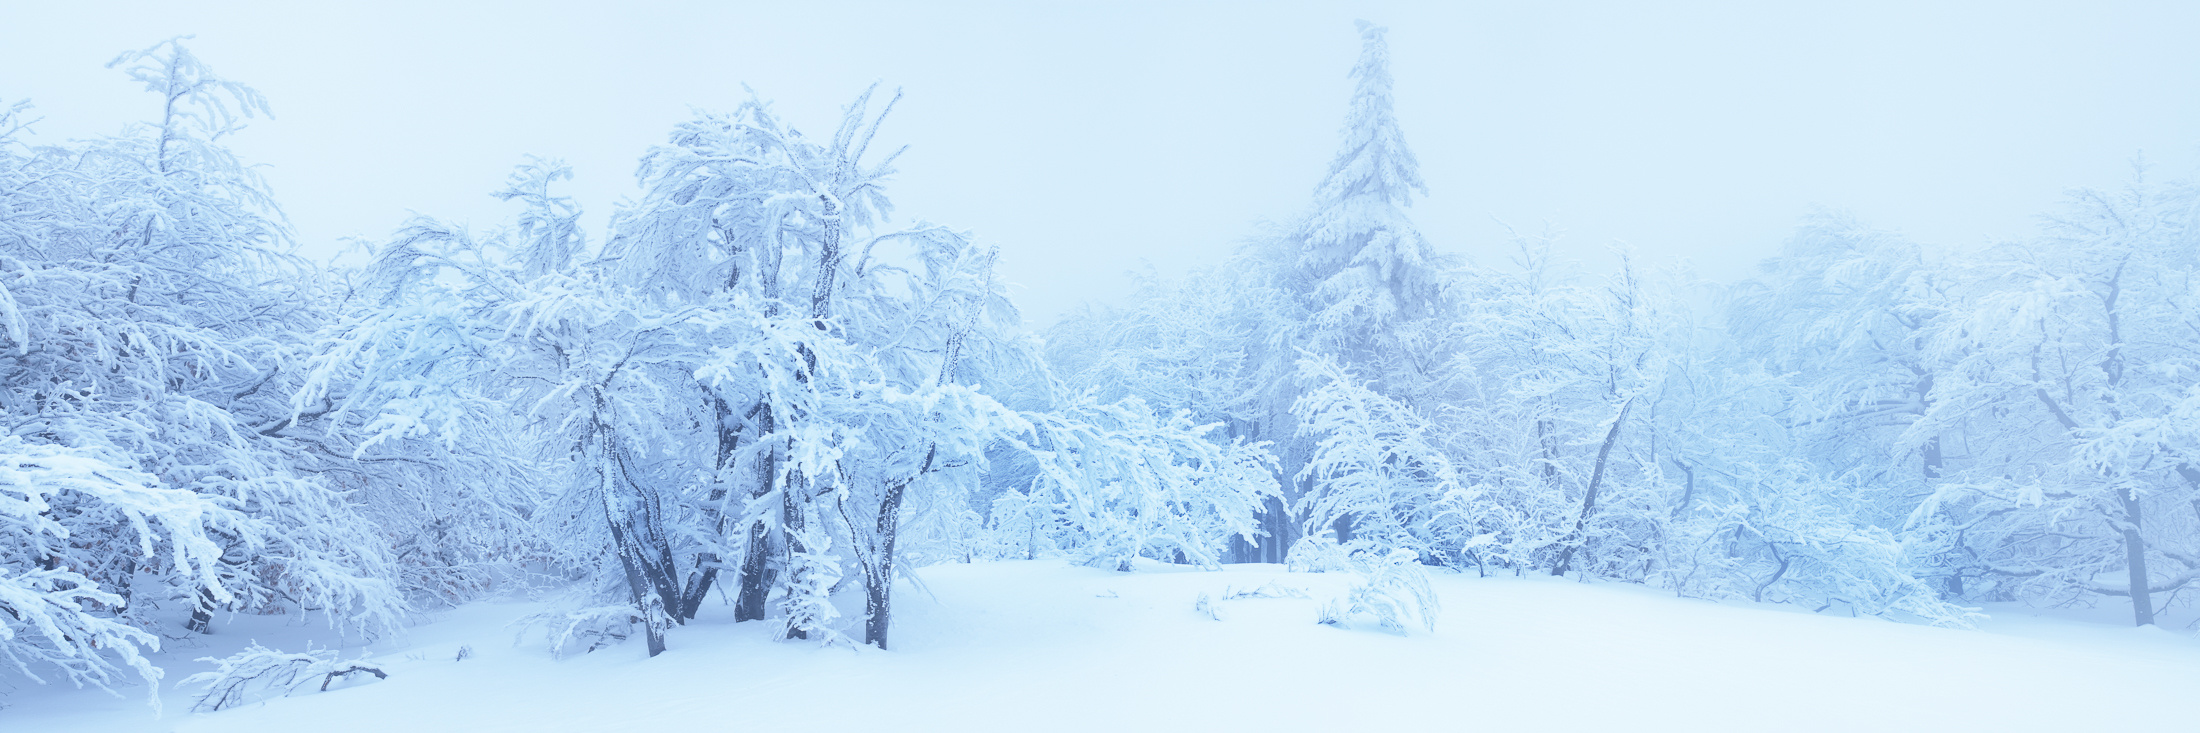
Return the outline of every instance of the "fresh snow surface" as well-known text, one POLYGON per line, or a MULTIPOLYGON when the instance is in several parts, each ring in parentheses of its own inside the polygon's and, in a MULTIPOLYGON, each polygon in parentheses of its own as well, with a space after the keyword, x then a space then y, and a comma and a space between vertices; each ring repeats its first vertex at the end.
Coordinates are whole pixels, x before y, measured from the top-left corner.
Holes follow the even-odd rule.
MULTIPOLYGON (((1367 621, 1343 629, 1314 624, 1317 602, 1342 592, 1349 575, 1289 573, 1274 565, 1238 565, 1217 573, 1151 564, 1127 574, 1037 561, 935 566, 918 571, 926 587, 900 586, 893 652, 772 641, 769 623, 731 624, 731 608, 714 602, 697 622, 672 632, 666 654, 649 660, 639 640, 557 660, 536 640, 515 647, 509 621, 544 607, 532 602, 479 603, 442 613, 404 635, 366 648, 391 676, 205 714, 188 712, 193 689, 164 689, 165 714, 157 718, 137 687, 115 696, 0 677, 0 732, 281 731, 404 733, 435 731, 809 730, 814 731, 1337 731, 1402 729, 1519 730, 2093 730, 2190 730, 2195 718, 2186 700, 2200 685, 2200 642, 2186 632, 2125 628, 2011 606, 1969 631, 1681 599, 1637 586, 1541 578, 1435 576, 1444 609, 1436 631, 1393 636, 1367 621), (1194 611, 1196 599, 1271 583, 1305 590, 1310 598, 1218 600, 1219 622, 1194 611)), ((229 653, 252 641, 295 652, 326 628, 289 619, 236 616, 193 649, 171 648, 156 657, 171 682, 208 667, 192 658, 229 653)))

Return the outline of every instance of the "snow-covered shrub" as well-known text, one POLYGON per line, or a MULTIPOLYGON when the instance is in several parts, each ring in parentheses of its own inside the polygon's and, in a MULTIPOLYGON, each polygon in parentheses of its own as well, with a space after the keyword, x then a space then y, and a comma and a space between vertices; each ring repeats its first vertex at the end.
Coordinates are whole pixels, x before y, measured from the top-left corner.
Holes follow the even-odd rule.
POLYGON ((0 437, 0 655, 32 680, 42 682, 41 669, 59 670, 70 683, 108 688, 126 667, 151 684, 162 676, 140 653, 160 648, 158 637, 119 618, 130 604, 128 579, 141 568, 169 568, 180 577, 194 579, 219 601, 231 597, 220 577, 221 550, 210 535, 259 529, 215 498, 163 486, 157 477, 116 465, 97 452, 37 444, 12 435, 0 437))
POLYGON ((1027 491, 1012 488, 1001 491, 994 499, 977 551, 979 555, 988 559, 1035 559, 1061 551, 1056 541, 1058 517, 1056 508, 1050 503, 1042 501, 1027 491))
POLYGON ((1219 621, 1224 620, 1219 606, 1209 593, 1203 591, 1197 594, 1194 603, 1194 612, 1210 620, 1219 621))
POLYGON ((1346 615, 1345 600, 1340 597, 1326 599, 1318 605, 1316 622, 1321 625, 1338 626, 1342 624, 1346 615))
POLYGON ((1318 623, 1334 625, 1360 614, 1371 615, 1385 630, 1404 634, 1410 621, 1432 631, 1441 608, 1425 568, 1414 551, 1400 548, 1383 551, 1364 541, 1337 543, 1330 537, 1318 536, 1303 539, 1293 547, 1289 568, 1304 572, 1350 572, 1358 577, 1343 596, 1324 602, 1318 611, 1318 623))
POLYGON ((539 633, 553 656, 561 657, 576 647, 582 653, 587 653, 624 641, 632 635, 639 620, 632 604, 615 604, 551 611, 525 616, 513 622, 515 630, 514 644, 523 643, 530 633, 539 633))
POLYGON ((334 681, 359 674, 369 674, 381 680, 388 675, 378 667, 364 663, 364 657, 342 662, 335 650, 309 650, 303 653, 286 653, 254 643, 242 651, 224 658, 204 657, 196 661, 215 663, 217 670, 195 674, 178 682, 182 686, 204 686, 206 690, 193 699, 192 712, 213 712, 254 700, 285 696, 317 681, 322 692, 334 681))
POLYGON ((1339 542, 1333 533, 1317 533, 1300 539, 1291 546, 1285 557, 1286 570, 1293 572, 1325 573, 1334 572, 1352 572, 1356 569, 1350 557, 1355 553, 1363 553, 1375 549, 1375 542, 1363 539, 1339 542))

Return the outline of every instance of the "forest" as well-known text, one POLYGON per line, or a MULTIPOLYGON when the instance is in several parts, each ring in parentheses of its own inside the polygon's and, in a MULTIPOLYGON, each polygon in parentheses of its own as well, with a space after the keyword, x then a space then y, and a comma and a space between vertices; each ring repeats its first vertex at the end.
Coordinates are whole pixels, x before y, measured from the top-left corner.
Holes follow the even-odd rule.
MULTIPOLYGON (((707 603, 790 643, 892 648, 897 591, 928 565, 1054 558, 1111 572, 1260 563, 1356 578, 1320 620, 1366 619, 1402 635, 1437 623, 1431 576, 1554 576, 1639 585, 1686 598, 1789 605, 1808 612, 1965 628, 1987 603, 2115 606, 2141 627, 2186 604, 2200 561, 2200 187, 2134 166, 2124 186, 2074 192, 2027 237, 1964 250, 1927 246, 1832 209, 1809 215, 1747 281, 1713 284, 1617 248, 1614 268, 1592 269, 1553 254, 1554 233, 1519 232, 1493 262, 1421 236, 1410 214, 1428 192, 1395 113, 1385 29, 1363 22, 1339 149, 1295 219, 1255 228, 1226 263, 1144 280, 1126 304, 1089 306, 1042 330, 1026 323, 994 269, 1000 251, 965 229, 896 217, 890 195, 898 151, 872 146, 901 93, 875 87, 854 97, 827 135, 806 136, 759 98, 683 121, 639 157, 635 193, 593 232, 560 187, 573 173, 556 159, 523 160, 493 194, 523 208, 514 222, 479 231, 420 215, 370 246, 364 265, 328 266, 298 255, 275 193, 224 141, 270 108, 258 91, 218 75, 178 40, 123 54, 111 65, 146 90, 147 119, 101 139, 29 145, 30 104, 0 105, 0 636, 0 658, 32 684, 156 688, 166 674, 147 652, 248 616, 296 616, 362 639, 395 634, 429 612, 517 593, 558 599, 526 623, 550 649, 674 649, 707 603)), ((196 678, 218 691, 238 674, 325 658, 256 646, 196 678)))

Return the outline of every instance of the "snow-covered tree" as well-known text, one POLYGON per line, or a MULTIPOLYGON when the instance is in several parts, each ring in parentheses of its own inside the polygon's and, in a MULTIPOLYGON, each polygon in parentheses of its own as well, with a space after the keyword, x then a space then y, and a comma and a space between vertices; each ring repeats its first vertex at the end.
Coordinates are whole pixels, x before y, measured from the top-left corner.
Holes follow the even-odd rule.
POLYGON ((1967 304, 1931 330, 1930 354, 1951 364, 1935 391, 1942 394, 1904 436, 1913 445, 1944 435, 1961 435, 1967 456, 1918 511, 1912 524, 1944 541, 1969 582, 2054 602, 2080 601, 2099 595, 2129 598, 2137 625, 2154 623, 2157 594, 2177 590, 2200 576, 2200 530, 2192 504, 2200 492, 2200 434, 2187 411, 2200 382, 2200 367, 2191 345, 2200 323, 2200 303, 2193 294, 2196 265, 2195 189, 2189 184, 2138 180, 2118 191, 2080 191, 2065 211, 2049 219, 2044 237, 2000 246, 1974 270, 1967 304))
POLYGON ((1087 398, 1071 401, 1052 414, 1026 413, 1034 429, 1018 440, 1040 466, 1027 499, 1046 507, 1067 534, 1058 542, 1086 564, 1128 571, 1134 558, 1144 557, 1205 566, 1217 565, 1232 538, 1252 538, 1256 511, 1277 493, 1272 461, 1263 446, 1234 441, 1223 443, 1208 434, 1220 426, 1194 424, 1186 412, 1163 416, 1136 399, 1102 405, 1087 398))
POLYGON ((221 581, 222 549, 209 533, 251 531, 250 520, 212 497, 163 486, 157 477, 116 465, 93 452, 30 442, 15 436, 0 436, 0 655, 30 680, 44 682, 41 672, 59 672, 68 682, 109 687, 126 667, 154 686, 162 675, 141 653, 159 648, 160 637, 121 615, 130 607, 131 577, 117 569, 165 565, 223 601, 233 597, 221 581))
POLYGON ((1350 75, 1354 85, 1344 125, 1344 143, 1317 187, 1313 209, 1297 234, 1296 269, 1311 287, 1303 296, 1312 298, 1314 333, 1323 337, 1324 350, 1363 347, 1351 342, 1369 333, 1368 328, 1424 314, 1440 288, 1441 261, 1405 212, 1415 193, 1427 195, 1415 158, 1406 145, 1394 112, 1386 28, 1358 20, 1363 50, 1350 75))
POLYGON ((338 472, 352 464, 307 435, 320 412, 295 410, 287 397, 305 351, 299 334, 318 323, 319 283, 284 250, 287 234, 261 180, 220 143, 267 106, 255 91, 219 77, 176 40, 117 57, 116 65, 162 100, 157 121, 129 126, 118 135, 62 146, 23 148, 11 121, 0 121, 0 276, 8 357, 0 367, 0 409, 10 422, 12 465, 22 472, 18 500, 37 506, 1 551, 8 576, 43 588, 49 607, 12 614, 24 621, 74 603, 78 633, 40 622, 33 635, 57 643, 38 658, 71 669, 71 679, 104 683, 92 644, 123 655, 152 639, 120 636, 111 622, 151 630, 161 623, 148 611, 172 599, 191 609, 186 627, 210 633, 220 611, 320 613, 344 629, 376 631, 394 626, 405 607, 385 538, 346 493, 338 472))
MULTIPOLYGON (((1918 433, 1904 436, 1937 399, 1935 388, 1946 361, 1928 353, 1926 338, 1954 302, 1954 278, 1926 249, 1895 234, 1871 229, 1845 215, 1821 211, 1807 218, 1778 256, 1763 262, 1759 276, 1730 290, 1727 312, 1728 329, 1741 350, 1737 357, 1756 360, 1766 369, 1785 376, 1785 402, 1769 409, 1781 416, 1817 473, 1850 481, 1873 490, 1853 498, 1858 521, 1898 530, 1949 468, 1942 435, 1918 433)), ((1958 566, 1932 569, 1952 595, 1963 596, 1962 573, 1958 566)), ((1962 564, 1955 555, 1936 553, 1932 562, 1962 564)))
POLYGON ((1438 537, 1435 524, 1440 514, 1474 511, 1474 498, 1451 463, 1449 455, 1434 443, 1436 427, 1417 411, 1370 391, 1364 382, 1327 357, 1309 357, 1300 366, 1312 386, 1292 408, 1306 433, 1317 437, 1316 448, 1298 478, 1309 487, 1294 509, 1304 519, 1306 536, 1300 542, 1365 539, 1379 556, 1403 548, 1418 556, 1441 557, 1457 549, 1438 537), (1348 535, 1329 539, 1328 532, 1349 517, 1348 535))

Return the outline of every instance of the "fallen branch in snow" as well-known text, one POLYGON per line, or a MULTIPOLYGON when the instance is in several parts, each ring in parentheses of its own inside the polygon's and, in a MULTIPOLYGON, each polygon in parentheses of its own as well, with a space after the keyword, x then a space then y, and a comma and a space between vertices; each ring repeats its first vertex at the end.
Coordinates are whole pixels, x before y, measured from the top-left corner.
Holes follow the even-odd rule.
POLYGON ((329 671, 324 677, 320 690, 325 692, 331 683, 340 678, 344 678, 356 673, 370 673, 378 679, 386 679, 388 675, 378 668, 355 663, 343 669, 329 671))
POLYGON ((1305 591, 1295 587, 1284 586, 1274 580, 1258 587, 1247 590, 1237 590, 1225 585, 1222 600, 1295 598, 1304 599, 1309 597, 1305 591))

